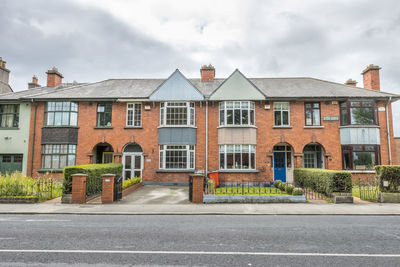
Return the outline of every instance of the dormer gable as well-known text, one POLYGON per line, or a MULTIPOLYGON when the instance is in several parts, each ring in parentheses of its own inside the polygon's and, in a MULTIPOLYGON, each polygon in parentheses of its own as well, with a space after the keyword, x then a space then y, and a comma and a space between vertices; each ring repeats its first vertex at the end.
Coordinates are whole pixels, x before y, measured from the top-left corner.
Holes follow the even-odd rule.
POLYGON ((210 95, 210 100, 265 100, 265 95, 252 83, 237 69, 210 95))
POLYGON ((204 96, 177 68, 169 78, 164 81, 149 97, 150 100, 161 101, 199 101, 204 100, 204 96))

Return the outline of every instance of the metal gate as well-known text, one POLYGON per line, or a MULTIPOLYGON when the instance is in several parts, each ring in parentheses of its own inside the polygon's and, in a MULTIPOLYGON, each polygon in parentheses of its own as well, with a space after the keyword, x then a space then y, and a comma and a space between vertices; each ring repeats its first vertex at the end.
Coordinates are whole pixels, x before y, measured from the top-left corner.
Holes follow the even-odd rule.
POLYGON ((122 180, 123 180, 121 176, 120 177, 116 177, 114 180, 114 201, 116 201, 122 199, 122 180))

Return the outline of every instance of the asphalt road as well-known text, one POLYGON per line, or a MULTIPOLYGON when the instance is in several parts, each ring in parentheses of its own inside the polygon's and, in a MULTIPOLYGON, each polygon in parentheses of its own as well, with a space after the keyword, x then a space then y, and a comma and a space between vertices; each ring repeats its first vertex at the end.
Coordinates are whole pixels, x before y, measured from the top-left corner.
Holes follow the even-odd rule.
POLYGON ((400 266, 400 217, 380 216, 249 216, 185 216, 179 215, 165 216, 137 216, 57 215, 0 215, 0 266, 87 266, 91 265, 102 266, 132 265, 149 266, 167 265, 214 266, 400 266))

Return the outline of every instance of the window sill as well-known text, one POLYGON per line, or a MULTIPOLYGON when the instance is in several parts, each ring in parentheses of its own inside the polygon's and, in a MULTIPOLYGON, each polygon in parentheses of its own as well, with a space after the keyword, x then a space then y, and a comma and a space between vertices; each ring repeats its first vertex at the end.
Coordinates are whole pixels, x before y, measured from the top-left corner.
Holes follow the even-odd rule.
POLYGON ((259 170, 253 169, 255 170, 251 169, 247 170, 248 169, 232 169, 226 170, 228 169, 222 169, 224 170, 219 170, 216 172, 227 173, 259 173, 259 170))
POLYGON ((97 129, 112 129, 115 127, 109 126, 105 127, 101 126, 96 126, 92 128, 97 129))
POLYGON ((351 173, 377 173, 373 170, 344 170, 342 171, 347 171, 351 173))
POLYGON ((273 129, 291 129, 294 127, 289 125, 287 126, 272 126, 273 129))
POLYGON ((19 127, 9 127, 5 128, 7 127, 1 128, 0 126, 0 130, 19 130, 19 127))
POLYGON ((43 126, 42 129, 45 128, 74 128, 78 129, 81 127, 75 126, 43 126))
POLYGON ((378 125, 342 125, 344 126, 339 126, 339 128, 380 128, 380 126, 378 125))
POLYGON ((193 173, 196 171, 193 169, 158 169, 157 168, 156 173, 193 173))
POLYGON ((51 173, 62 173, 63 171, 63 169, 40 169, 36 171, 39 173, 48 173, 46 172, 51 173))
POLYGON ((308 125, 304 126, 304 129, 322 129, 326 127, 324 126, 306 126, 308 125))
POLYGON ((222 128, 258 128, 257 126, 251 125, 221 125, 217 127, 217 129, 222 128))
POLYGON ((143 129, 143 126, 125 126, 124 129, 143 129))
POLYGON ((161 126, 156 127, 158 128, 197 128, 197 126, 187 125, 163 125, 161 126))

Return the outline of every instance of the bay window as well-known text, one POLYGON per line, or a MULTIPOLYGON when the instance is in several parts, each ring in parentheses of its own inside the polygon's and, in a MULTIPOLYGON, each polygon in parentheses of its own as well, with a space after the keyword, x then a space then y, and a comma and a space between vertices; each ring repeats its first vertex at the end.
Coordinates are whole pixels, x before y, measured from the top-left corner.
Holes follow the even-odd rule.
POLYGON ((48 144, 46 145, 42 145, 42 169, 62 169, 67 166, 75 165, 76 155, 76 145, 56 144, 48 144))
POLYGON ((47 102, 46 107, 45 114, 46 122, 46 126, 77 126, 78 114, 78 104, 75 102, 64 101, 66 102, 47 102))
POLYGON ((251 169, 255 170, 255 145, 219 145, 219 158, 220 162, 219 167, 221 169, 251 169))
POLYGON ((186 125, 191 126, 195 126, 195 104, 190 102, 165 102, 160 104, 160 125, 165 126, 184 126, 186 125))
POLYGON ((239 126, 244 125, 254 125, 255 118, 254 102, 248 101, 227 101, 223 102, 220 102, 219 106, 220 116, 220 126, 227 125, 235 125, 239 126))
POLYGON ((159 169, 195 169, 195 150, 194 145, 159 145, 159 169))
POLYGON ((368 101, 352 101, 342 102, 340 105, 341 125, 378 125, 377 121, 376 106, 374 101, 366 100, 368 101))
POLYGON ((380 145, 343 145, 342 148, 343 165, 343 169, 358 170, 373 170, 375 165, 380 164, 380 145))
POLYGON ((289 126, 290 124, 290 120, 289 116, 290 112, 289 107, 289 102, 274 102, 274 125, 277 126, 289 126))

